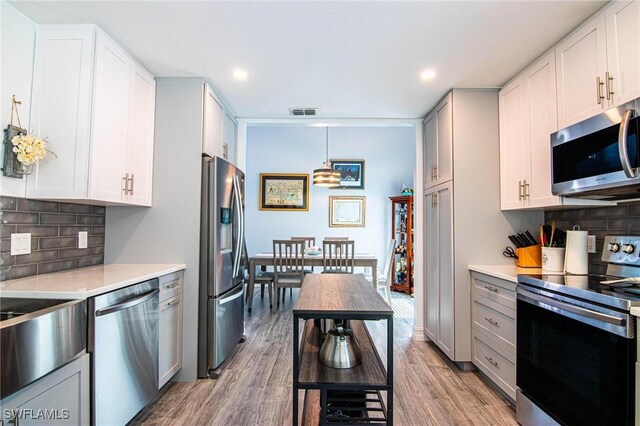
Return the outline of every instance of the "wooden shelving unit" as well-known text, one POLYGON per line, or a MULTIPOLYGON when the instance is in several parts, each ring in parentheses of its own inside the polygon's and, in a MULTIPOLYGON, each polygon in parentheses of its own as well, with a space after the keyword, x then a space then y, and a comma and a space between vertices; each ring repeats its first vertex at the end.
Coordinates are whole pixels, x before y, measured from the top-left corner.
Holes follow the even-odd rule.
POLYGON ((393 311, 362 274, 311 274, 306 277, 293 310, 294 316, 293 425, 343 425, 348 424, 393 425, 393 311), (348 369, 336 369, 325 366, 319 362, 319 352, 322 344, 321 332, 316 319, 347 319, 364 357, 361 365, 348 369), (363 320, 387 320, 387 364, 383 362, 363 320), (299 418, 298 399, 300 390, 305 392, 301 419, 299 418), (301 338, 299 327, 300 320, 305 320, 301 338))
POLYGON ((390 288, 393 291, 403 292, 410 295, 413 293, 413 242, 414 238, 413 233, 413 196, 397 196, 395 197, 390 197, 392 204, 392 236, 396 241, 396 248, 394 266, 394 278, 390 288))

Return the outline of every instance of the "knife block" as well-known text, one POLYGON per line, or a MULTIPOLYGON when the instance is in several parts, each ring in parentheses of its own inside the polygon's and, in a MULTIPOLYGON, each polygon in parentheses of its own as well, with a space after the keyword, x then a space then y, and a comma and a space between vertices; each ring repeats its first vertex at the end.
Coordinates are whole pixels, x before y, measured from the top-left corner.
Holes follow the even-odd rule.
POLYGON ((516 266, 520 267, 529 268, 542 268, 541 253, 541 245, 535 245, 531 246, 522 248, 516 248, 515 251, 517 257, 516 262, 516 266))

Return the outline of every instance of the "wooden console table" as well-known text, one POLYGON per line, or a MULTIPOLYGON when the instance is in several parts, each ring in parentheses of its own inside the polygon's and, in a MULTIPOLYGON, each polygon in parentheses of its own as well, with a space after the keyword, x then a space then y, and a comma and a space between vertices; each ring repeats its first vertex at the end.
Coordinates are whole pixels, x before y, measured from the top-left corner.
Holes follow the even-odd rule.
POLYGON ((293 425, 299 425, 299 391, 305 390, 302 424, 314 425, 345 424, 393 424, 393 310, 361 274, 310 274, 305 277, 303 285, 293 310, 293 425), (347 319, 363 352, 362 365, 348 369, 336 369, 325 366, 319 362, 321 332, 314 319, 347 319), (386 366, 382 361, 363 320, 387 320, 387 347, 386 366), (366 406, 359 409, 339 406, 344 399, 332 400, 334 393, 351 391, 363 395, 361 401, 366 406), (361 410, 363 417, 352 418, 334 417, 339 407, 344 411, 361 410), (305 320, 302 337, 299 332, 300 320, 305 320), (386 405, 382 397, 382 392, 386 392, 386 405), (338 405, 334 412, 328 405, 338 405))

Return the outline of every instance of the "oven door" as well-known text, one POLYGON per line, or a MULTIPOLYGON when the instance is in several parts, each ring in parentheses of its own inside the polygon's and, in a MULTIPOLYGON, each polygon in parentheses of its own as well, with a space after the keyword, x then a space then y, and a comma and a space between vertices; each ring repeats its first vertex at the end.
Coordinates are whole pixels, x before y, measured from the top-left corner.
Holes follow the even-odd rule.
POLYGON ((525 396, 560 424, 578 425, 601 425, 605 424, 632 425, 634 418, 635 379, 634 370, 636 351, 633 317, 626 313, 615 311, 568 298, 548 299, 545 291, 533 292, 522 289, 519 284, 517 306, 517 385, 525 396))

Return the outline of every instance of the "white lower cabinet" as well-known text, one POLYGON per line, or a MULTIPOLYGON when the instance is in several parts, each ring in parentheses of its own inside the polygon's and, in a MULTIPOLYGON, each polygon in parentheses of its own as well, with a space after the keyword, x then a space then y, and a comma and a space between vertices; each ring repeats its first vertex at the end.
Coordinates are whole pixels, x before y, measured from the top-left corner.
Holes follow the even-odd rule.
POLYGON ((471 323, 472 333, 472 363, 511 398, 515 401, 516 374, 516 284, 476 272, 471 272, 472 288, 472 319, 471 323))
POLYGON ((0 401, 1 419, 0 424, 25 426, 34 425, 62 426, 73 425, 81 426, 90 424, 90 354, 84 354, 70 363, 42 378, 23 389, 5 398, 0 401))
POLYGON ((165 385, 182 367, 182 337, 183 315, 183 272, 175 273, 160 277, 160 310, 159 343, 159 388, 165 385))

